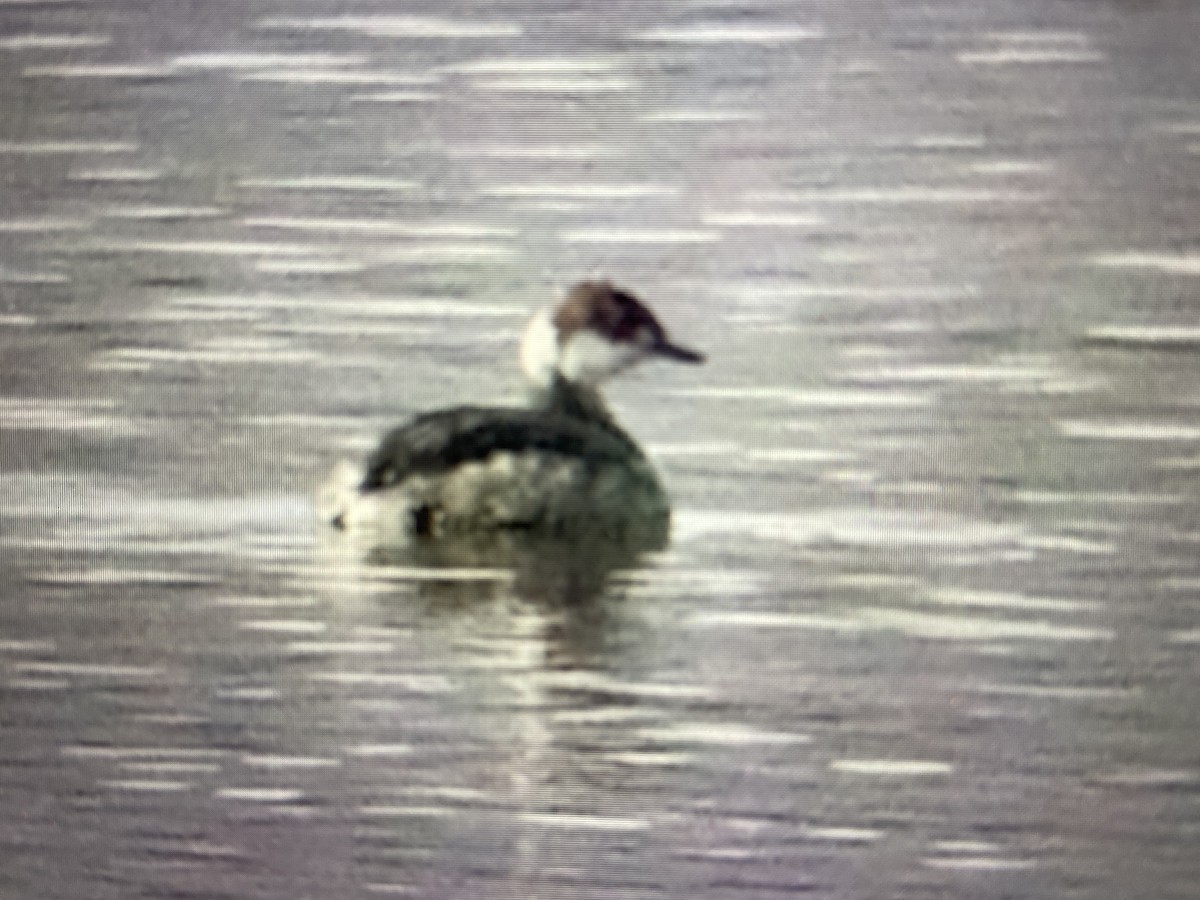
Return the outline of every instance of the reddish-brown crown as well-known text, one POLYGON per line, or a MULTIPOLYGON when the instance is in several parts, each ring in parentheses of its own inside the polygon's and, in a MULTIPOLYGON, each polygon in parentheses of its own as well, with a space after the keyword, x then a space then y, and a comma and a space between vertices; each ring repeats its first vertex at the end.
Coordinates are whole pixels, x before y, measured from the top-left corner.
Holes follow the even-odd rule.
POLYGON ((560 345, 564 345, 580 329, 589 329, 617 343, 643 343, 648 351, 681 361, 699 362, 703 359, 702 355, 670 342, 665 330, 653 314, 637 297, 607 281, 589 280, 575 285, 555 312, 553 319, 560 345))

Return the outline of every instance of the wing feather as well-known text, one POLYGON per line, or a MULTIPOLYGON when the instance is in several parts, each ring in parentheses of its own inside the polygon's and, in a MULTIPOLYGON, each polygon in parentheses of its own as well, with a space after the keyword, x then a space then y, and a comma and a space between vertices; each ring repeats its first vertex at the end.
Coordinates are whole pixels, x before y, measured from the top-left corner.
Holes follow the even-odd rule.
POLYGON ((596 464, 641 458, 641 453, 631 438, 613 424, 587 420, 569 415, 517 408, 465 407, 422 415, 386 434, 380 445, 369 458, 361 487, 363 491, 385 488, 415 474, 439 474, 464 463, 486 459, 493 453, 532 451, 561 454, 596 464))

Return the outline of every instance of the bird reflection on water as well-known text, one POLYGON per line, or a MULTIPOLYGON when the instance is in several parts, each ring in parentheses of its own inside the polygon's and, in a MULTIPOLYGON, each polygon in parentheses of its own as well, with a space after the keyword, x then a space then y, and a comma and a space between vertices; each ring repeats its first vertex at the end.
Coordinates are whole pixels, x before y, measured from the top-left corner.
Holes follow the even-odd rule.
POLYGON ((385 575, 391 570, 410 573, 417 597, 448 608, 483 601, 501 592, 547 610, 584 606, 605 592, 613 572, 634 570, 653 562, 654 555, 668 546, 670 534, 669 521, 654 519, 640 529, 627 529, 618 535, 600 533, 549 536, 533 532, 510 531, 444 535, 390 543, 379 541, 377 533, 325 532, 325 547, 345 560, 348 556, 366 577, 385 575))
POLYGON ((633 602, 626 588, 655 566, 669 535, 665 527, 616 541, 598 536, 564 538, 517 532, 441 536, 388 546, 358 543, 356 533, 325 530, 324 547, 341 589, 390 633, 412 635, 376 663, 384 676, 444 681, 437 707, 462 711, 453 739, 427 730, 421 698, 388 686, 366 706, 342 711, 351 724, 365 717, 380 722, 385 741, 391 726, 409 744, 429 740, 442 764, 429 772, 406 761, 383 771, 378 781, 393 804, 429 789, 488 799, 470 814, 431 818, 419 835, 389 830, 385 838, 405 847, 414 843, 431 848, 416 888, 425 895, 440 895, 462 861, 439 850, 468 843, 496 863, 516 895, 526 895, 544 876, 547 859, 561 853, 562 823, 583 823, 619 834, 644 828, 641 802, 661 772, 622 764, 620 754, 643 752, 645 721, 661 719, 667 707, 656 679, 646 684, 639 648, 652 642, 642 606, 633 602), (561 787, 577 784, 585 766, 588 791, 561 787))

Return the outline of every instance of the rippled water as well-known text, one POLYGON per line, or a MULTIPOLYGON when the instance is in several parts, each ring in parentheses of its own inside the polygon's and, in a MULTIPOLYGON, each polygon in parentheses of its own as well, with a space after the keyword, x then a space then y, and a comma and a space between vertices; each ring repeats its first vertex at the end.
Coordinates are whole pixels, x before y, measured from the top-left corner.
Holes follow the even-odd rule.
POLYGON ((704 896, 1193 897, 1200 818, 1196 650, 1200 640, 1200 366, 1196 295, 1200 112, 1194 39, 1200 14, 1185 4, 706 2, 659 5, 427 4, 0 0, 0 192, 0 555, 6 574, 0 611, 0 887, 12 897, 704 896), (584 275, 608 275, 640 291, 709 366, 645 371, 612 388, 612 403, 661 468, 677 506, 671 547, 640 555, 600 546, 469 547, 375 554, 314 522, 314 488, 338 459, 367 451, 383 429, 419 409, 516 395, 515 334, 531 309, 584 275))

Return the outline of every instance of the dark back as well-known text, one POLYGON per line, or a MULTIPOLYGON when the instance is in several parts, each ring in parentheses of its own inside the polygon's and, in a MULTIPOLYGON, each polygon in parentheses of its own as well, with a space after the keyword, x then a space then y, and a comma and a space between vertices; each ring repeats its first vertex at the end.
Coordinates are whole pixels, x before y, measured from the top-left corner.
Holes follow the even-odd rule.
POLYGON ((546 393, 534 408, 462 407, 425 414, 389 432, 369 459, 361 488, 367 490, 385 488, 415 474, 436 475, 465 463, 482 460, 494 453, 531 451, 561 454, 591 464, 618 463, 643 459, 639 447, 612 419, 596 393, 577 388, 560 379, 546 393))

